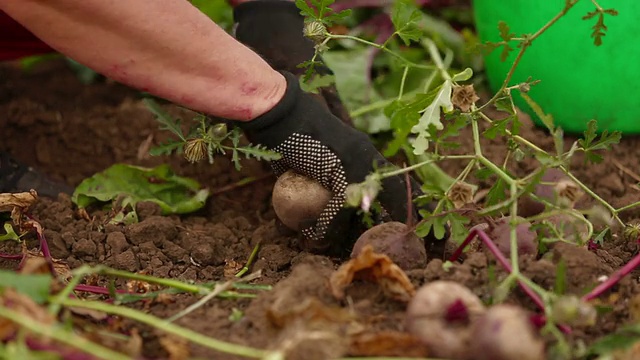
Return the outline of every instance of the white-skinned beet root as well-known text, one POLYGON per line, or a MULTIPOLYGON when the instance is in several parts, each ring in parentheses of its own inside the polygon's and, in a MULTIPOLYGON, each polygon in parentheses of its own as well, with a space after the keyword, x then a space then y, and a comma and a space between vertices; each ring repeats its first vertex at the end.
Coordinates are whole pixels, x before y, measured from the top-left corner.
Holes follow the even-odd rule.
POLYGON ((514 305, 504 304, 499 304, 491 307, 481 316, 477 319, 471 327, 470 348, 473 360, 545 360, 545 349, 544 342, 536 333, 536 329, 532 323, 528 312, 521 308, 514 305))
POLYGON ((295 231, 300 231, 303 224, 308 221, 317 219, 325 207, 332 197, 332 193, 318 182, 310 178, 290 170, 280 176, 275 183, 272 193, 272 205, 277 216, 284 225, 295 231))
POLYGON ((452 359, 466 359, 468 355, 470 331, 470 325, 486 311, 484 304, 470 289, 454 281, 437 280, 420 287, 410 302, 406 312, 406 327, 409 332, 427 346, 430 356, 434 357, 452 359))
POLYGON ((357 257, 366 245, 372 245, 374 252, 386 255, 403 270, 407 270, 425 267, 427 262, 427 255, 424 241, 416 235, 412 228, 403 223, 392 221, 373 226, 367 230, 358 238, 353 247, 351 254, 352 259, 357 257))
MULTIPOLYGON (((516 231, 517 237, 518 254, 523 255, 527 254, 535 256, 538 254, 538 247, 537 234, 535 230, 531 229, 532 224, 521 217, 516 217, 517 221, 516 231)), ((490 230, 488 234, 498 248, 504 255, 508 257, 511 251, 511 232, 510 217, 506 216, 499 219, 493 224, 490 226, 490 230)))

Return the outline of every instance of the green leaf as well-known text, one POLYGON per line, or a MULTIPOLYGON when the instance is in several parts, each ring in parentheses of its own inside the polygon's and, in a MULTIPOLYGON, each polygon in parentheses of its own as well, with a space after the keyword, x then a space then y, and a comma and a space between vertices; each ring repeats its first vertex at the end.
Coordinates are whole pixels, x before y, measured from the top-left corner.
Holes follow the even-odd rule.
POLYGON ((502 40, 506 42, 510 41, 515 37, 515 33, 510 33, 510 28, 508 24, 504 21, 499 21, 498 26, 498 27, 502 40))
POLYGON ((508 25, 503 21, 499 21, 498 27, 500 32, 500 36, 503 40, 502 47, 503 45, 503 49, 500 57, 502 62, 506 61, 509 54, 513 49, 509 44, 509 43, 515 35, 514 33, 509 33, 510 29, 508 25))
POLYGON ((421 11, 415 6, 415 2, 411 0, 396 0, 391 11, 391 19, 397 34, 407 46, 410 45, 411 41, 419 41, 422 34, 422 31, 417 27, 417 23, 421 18, 421 11))
POLYGON ((306 92, 317 93, 320 88, 326 87, 335 83, 335 75, 323 75, 321 76, 319 75, 314 77, 307 82, 305 82, 301 78, 300 83, 301 89, 306 92))
POLYGON ((149 155, 154 156, 169 155, 173 153, 173 151, 177 150, 181 151, 185 142, 179 141, 170 140, 165 143, 159 145, 149 149, 149 155))
POLYGON ((128 203, 135 208, 135 204, 142 201, 148 201, 156 203, 161 207, 163 214, 181 214, 193 212, 203 207, 209 195, 209 189, 200 189, 200 184, 195 180, 175 175, 168 165, 164 164, 154 168, 146 168, 123 164, 115 164, 104 171, 84 180, 75 190, 72 196, 72 200, 78 207, 83 208, 98 202, 112 202, 118 200, 128 203))
MULTIPOLYGON (((335 78, 336 88, 342 101, 348 110, 352 111, 366 105, 383 99, 381 96, 370 84, 368 70, 369 47, 359 47, 354 49, 341 51, 332 51, 324 54, 323 58, 328 67, 333 71, 335 78)), ((390 120, 384 114, 382 109, 364 114, 353 119, 355 127, 367 133, 376 133, 382 131, 390 130, 390 120)))
POLYGON ((316 19, 317 18, 317 14, 315 10, 310 7, 305 0, 296 0, 295 3, 296 5, 299 9, 302 16, 316 19))
POLYGON ((458 73, 453 75, 452 77, 452 81, 456 82, 469 80, 473 75, 473 71, 472 69, 467 67, 464 71, 458 73))
POLYGON ((534 112, 543 123, 547 129, 553 132, 555 128, 554 121, 552 115, 545 114, 541 107, 526 93, 521 93, 521 95, 534 112))
POLYGON ((8 222, 4 224, 4 226, 5 234, 1 235, 0 236, 0 241, 12 240, 16 241, 20 239, 19 235, 14 231, 12 224, 8 222))
POLYGON ((609 133, 606 129, 601 133, 600 137, 597 141, 597 124, 596 120, 590 120, 587 125, 587 130, 584 131, 584 138, 578 140, 578 144, 583 148, 586 156, 586 161, 593 163, 599 163, 603 160, 602 156, 594 153, 595 151, 602 150, 609 150, 612 145, 618 144, 622 136, 622 132, 616 131, 609 133))
POLYGON ((567 280, 566 275, 566 263, 562 258, 558 263, 556 271, 556 275, 554 287, 554 294, 561 295, 565 293, 567 280))
POLYGON ((499 203, 507 199, 506 193, 507 185, 503 178, 499 177, 492 187, 490 189, 486 196, 486 206, 488 207, 499 203))
POLYGON ((206 15, 219 26, 226 29, 230 29, 234 23, 233 18, 233 10, 228 0, 189 0, 193 6, 197 8, 206 15))
POLYGON ((320 21, 327 26, 331 25, 335 22, 351 15, 351 9, 346 9, 336 14, 330 6, 335 0, 312 0, 308 1, 302 0, 296 0, 295 3, 299 10, 301 15, 309 19, 320 21))
POLYGON ((602 38, 605 36, 608 29, 604 22, 604 15, 617 16, 618 14, 617 10, 613 9, 606 9, 598 8, 593 11, 588 13, 582 17, 582 20, 588 20, 596 16, 598 17, 596 24, 592 28, 593 30, 591 36, 594 40, 594 45, 598 46, 602 45, 602 38))
POLYGON ((423 154, 429 148, 429 139, 431 136, 429 132, 430 126, 434 126, 437 130, 442 130, 444 126, 441 122, 441 110, 448 112, 453 111, 453 105, 451 101, 452 83, 451 81, 447 80, 440 86, 437 94, 430 105, 426 108, 424 110, 421 117, 416 125, 411 129, 412 133, 418 134, 413 144, 414 148, 414 154, 419 155, 423 154))
POLYGON ((52 279, 50 275, 46 274, 21 274, 14 271, 0 270, 0 291, 8 288, 12 288, 21 293, 29 297, 36 302, 40 304, 44 303, 48 298, 52 279))
POLYGON ((173 119, 154 99, 150 98, 146 98, 142 101, 152 113, 156 116, 156 120, 160 123, 160 130, 169 130, 177 136, 184 142, 186 140, 180 126, 180 121, 177 119, 173 119))
POLYGON ((624 326, 614 333, 601 338, 591 345, 588 349, 588 354, 606 355, 618 350, 623 350, 628 348, 635 343, 640 340, 640 324, 634 324, 632 325, 624 326))
POLYGON ((491 140, 495 139, 497 135, 503 136, 507 135, 507 126, 516 116, 511 114, 509 117, 499 120, 494 121, 490 127, 483 131, 483 136, 491 140))

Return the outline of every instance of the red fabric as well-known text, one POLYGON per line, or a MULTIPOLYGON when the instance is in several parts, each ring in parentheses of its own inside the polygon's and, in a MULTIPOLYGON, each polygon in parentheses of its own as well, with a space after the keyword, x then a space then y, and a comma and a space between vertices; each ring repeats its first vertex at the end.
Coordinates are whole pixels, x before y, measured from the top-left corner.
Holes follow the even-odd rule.
POLYGON ((50 47, 17 22, 10 17, 5 12, 0 11, 0 61, 13 60, 27 56, 38 55, 55 52, 55 50, 50 47))

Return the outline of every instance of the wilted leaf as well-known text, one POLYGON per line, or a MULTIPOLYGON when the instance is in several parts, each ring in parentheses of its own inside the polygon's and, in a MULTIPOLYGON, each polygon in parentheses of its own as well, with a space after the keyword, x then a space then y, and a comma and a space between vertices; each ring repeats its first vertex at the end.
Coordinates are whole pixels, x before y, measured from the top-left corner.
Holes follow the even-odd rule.
POLYGON ((321 302, 316 297, 308 297, 300 301, 295 305, 284 308, 279 306, 272 306, 268 308, 266 314, 271 323, 279 327, 284 327, 298 320, 304 320, 305 323, 316 322, 344 323, 353 320, 353 316, 346 310, 340 307, 331 307, 321 302))
POLYGON ((157 203, 162 210, 163 214, 182 214, 195 211, 203 207, 209 194, 209 189, 200 189, 200 184, 195 180, 175 175, 168 165, 164 164, 155 168, 146 168, 123 164, 115 164, 104 171, 84 180, 76 189, 71 200, 82 209, 97 202, 105 202, 121 200, 123 204, 127 204, 135 208, 136 203, 146 201, 157 203))
POLYGON ((168 360, 178 360, 187 359, 191 356, 188 340, 174 335, 167 334, 159 338, 160 343, 164 349, 169 355, 168 360))
POLYGON ((34 204, 37 199, 37 193, 34 191, 30 192, 12 193, 0 193, 0 212, 12 212, 16 208, 23 210, 27 210, 34 204))
POLYGON ((415 288, 403 270, 390 259, 387 255, 375 253, 372 246, 366 245, 357 257, 349 260, 333 273, 330 279, 330 288, 333 296, 338 299, 343 299, 345 295, 345 289, 355 280, 363 280, 378 283, 384 292, 390 297, 403 302, 409 301, 415 293, 415 288))
POLYGON ((429 357, 429 350, 415 337, 405 332, 389 331, 381 331, 373 333, 368 332, 357 334, 351 337, 351 342, 349 356, 374 357, 429 357))
MULTIPOLYGON (((323 55, 323 59, 334 74, 337 91, 346 108, 351 111, 363 106, 382 99, 381 95, 371 86, 367 69, 369 69, 368 63, 370 54, 368 47, 363 47, 350 50, 328 52, 323 55)), ((382 110, 376 110, 353 119, 355 127, 368 133, 374 133, 389 129, 389 120, 384 114, 382 110)))

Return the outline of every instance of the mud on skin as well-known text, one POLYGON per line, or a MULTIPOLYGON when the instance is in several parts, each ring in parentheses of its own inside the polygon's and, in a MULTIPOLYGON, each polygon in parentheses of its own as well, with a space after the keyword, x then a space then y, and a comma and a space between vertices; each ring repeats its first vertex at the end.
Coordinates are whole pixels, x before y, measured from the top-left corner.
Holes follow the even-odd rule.
MULTIPOLYGON (((94 222, 78 217, 68 197, 39 201, 33 215, 42 222, 54 257, 64 259, 72 268, 84 264, 106 264, 115 268, 186 280, 210 281, 223 279, 246 260, 255 244, 260 241, 263 247, 252 270, 263 269, 263 276, 258 282, 276 286, 256 299, 228 300, 214 299, 176 323, 216 338, 259 347, 275 346, 293 329, 276 322, 290 299, 314 299, 326 306, 345 307, 333 299, 324 284, 327 276, 339 265, 341 260, 299 252, 292 237, 283 235, 276 225, 269 198, 275 179, 269 178, 253 185, 212 197, 203 211, 185 216, 158 216, 158 209, 148 204, 140 204, 141 223, 124 227, 109 225, 102 231, 97 227, 107 216, 102 211, 91 211, 94 222), (246 317, 234 322, 229 319, 232 307, 243 311, 246 317)), ((151 115, 140 102, 137 92, 106 80, 84 87, 61 63, 53 63, 25 75, 8 66, 0 67, 0 133, 4 134, 0 147, 23 161, 73 185, 116 162, 150 166, 169 161, 179 175, 194 177, 213 190, 249 175, 269 173, 268 164, 245 160, 243 170, 237 173, 228 159, 218 157, 214 166, 204 163, 190 165, 177 156, 169 159, 144 156, 143 145, 150 136, 155 145, 168 136, 159 130, 151 115)), ((603 275, 608 275, 638 252, 636 245, 618 239, 593 252, 571 246, 556 245, 544 259, 522 258, 522 272, 543 287, 552 288, 558 263, 562 258, 567 266, 567 291, 579 294, 603 275)), ((635 181, 615 166, 614 159, 629 169, 640 169, 640 139, 626 139, 605 155, 605 162, 587 169, 575 168, 575 175, 617 208, 640 198, 640 191, 633 188, 635 181)), ((488 299, 495 284, 489 280, 488 267, 494 268, 498 279, 506 276, 484 252, 477 252, 445 272, 441 259, 432 254, 426 267, 406 272, 416 287, 433 280, 453 280, 468 287, 483 300, 488 299)), ((358 321, 371 332, 404 330, 405 305, 387 299, 378 288, 366 283, 356 283, 347 291, 354 301, 350 308, 358 321)), ((638 297, 640 290, 631 276, 616 286, 617 298, 610 298, 613 311, 602 316, 595 327, 575 331, 575 337, 589 342, 632 319, 627 302, 638 297)), ((155 358, 166 356, 157 332, 132 322, 125 322, 126 326, 139 328, 144 341, 144 357, 155 358)), ((168 303, 152 303, 147 310, 161 318, 173 315, 198 300, 181 294, 168 303)), ((547 148, 553 148, 552 138, 524 123, 522 135, 547 148)), ((504 146, 497 140, 486 140, 485 154, 494 161, 502 161, 504 146)), ((192 345, 192 356, 238 359, 192 345)), ((507 301, 534 309, 528 298, 517 289, 507 301)), ((535 168, 534 162, 524 161, 511 170, 520 175, 535 168)), ((317 353, 322 357, 326 343, 306 344, 307 354, 317 353)), ((441 166, 451 174, 461 170, 464 164, 448 161, 441 166)), ((2 242, 0 252, 19 252, 19 244, 2 242)), ((331 338, 342 354, 356 351, 335 338, 331 338)), ((640 208, 622 214, 625 221, 640 218, 640 208)), ((0 266, 13 269, 18 262, 2 260, 0 266)), ((26 240, 30 248, 36 248, 36 239, 31 237, 26 240)), ((330 330, 341 335, 345 329, 337 326, 330 330)), ((461 141, 464 153, 469 141, 461 141)), ((461 136, 464 140, 471 135, 463 132, 461 136)))

